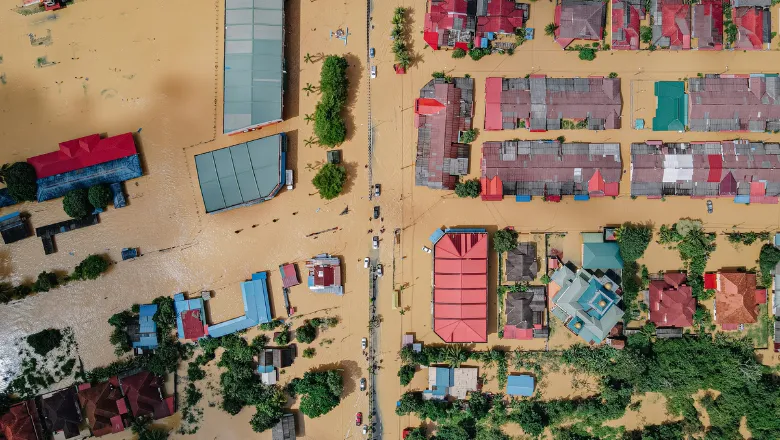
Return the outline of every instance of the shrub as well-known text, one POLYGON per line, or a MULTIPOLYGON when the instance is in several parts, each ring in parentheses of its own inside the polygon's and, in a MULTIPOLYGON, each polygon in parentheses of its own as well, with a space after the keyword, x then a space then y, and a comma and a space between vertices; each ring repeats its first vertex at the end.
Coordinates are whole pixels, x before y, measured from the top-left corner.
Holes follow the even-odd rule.
POLYGON ((36 354, 43 356, 59 346, 63 338, 61 331, 58 329, 49 328, 27 336, 26 340, 36 354))
POLYGON ((409 364, 402 365, 397 374, 400 380, 400 385, 404 386, 408 385, 412 380, 415 374, 416 370, 415 365, 409 364))
POLYGON ((306 358, 312 358, 315 356, 316 352, 316 351, 314 348, 310 347, 303 350, 303 357, 306 358))
POLYGON ((104 184, 100 184, 90 187, 88 191, 88 200, 91 205, 96 208, 104 209, 108 204, 112 202, 113 196, 109 186, 104 184))
POLYGON ((615 72, 610 72, 612 73, 609 73, 608 77, 611 78, 617 78, 618 76, 619 75, 615 72))
POLYGON ((334 199, 342 192, 344 184, 346 181, 346 169, 342 166, 328 163, 321 168, 312 180, 313 185, 318 189, 321 198, 328 200, 334 199))
POLYGON ((507 252, 517 247, 517 240, 518 234, 515 230, 502 229, 497 231, 493 234, 493 243, 495 251, 500 253, 507 252))
POLYGON ((477 61, 484 57, 485 56, 490 54, 491 50, 488 48, 473 48, 468 51, 468 55, 473 59, 471 60, 477 61))
POLYGON ((327 146, 334 146, 343 143, 346 137, 346 125, 341 115, 342 110, 346 103, 348 95, 348 79, 346 73, 348 67, 347 58, 331 55, 325 59, 322 67, 320 79, 320 90, 322 98, 315 108, 314 134, 319 138, 319 144, 327 146))
POLYGON ((58 287, 59 281, 57 275, 54 273, 43 271, 38 275, 37 279, 32 288, 36 292, 47 292, 53 288, 58 287))
POLYGON ((268 331, 273 330, 283 325, 283 321, 278 319, 265 323, 263 323, 259 325, 260 330, 264 331, 268 331))
POLYGON ((196 381, 205 378, 205 373, 200 367, 200 365, 196 362, 190 362, 187 369, 188 377, 190 381, 196 381))
POLYGON ((760 252, 759 259, 759 263, 761 279, 761 286, 768 287, 772 285, 772 277, 771 272, 780 260, 780 250, 771 244, 764 244, 760 252))
POLYGON ((93 211, 93 207, 89 201, 88 190, 82 188, 78 189, 75 189, 68 192, 63 199, 63 208, 66 214, 72 218, 77 219, 83 218, 89 215, 93 211))
POLYGON ((617 229, 616 234, 621 256, 625 262, 632 262, 641 258, 648 246, 653 236, 653 232, 651 226, 629 223, 627 222, 617 229))
POLYGON ((470 129, 465 131, 461 132, 459 142, 465 144, 470 144, 474 142, 476 138, 478 133, 476 129, 470 129))
POLYGON ((596 57, 596 50, 592 48, 581 48, 579 51, 579 59, 587 61, 591 61, 595 59, 596 57))
POLYGON ((641 26, 640 29, 640 39, 642 43, 649 44, 652 40, 652 34, 653 36, 652 28, 649 26, 641 26))
POLYGON ((33 201, 37 200, 37 176, 34 167, 26 162, 17 162, 10 165, 4 165, 0 171, 0 181, 2 181, 7 185, 8 193, 16 202, 33 201))
POLYGON ((455 188, 455 194, 459 197, 463 198, 466 197, 475 198, 479 196, 481 191, 481 185, 479 179, 471 179, 464 182, 457 182, 455 188))
POLYGON ((308 344, 314 341, 316 337, 316 328, 307 320, 303 325, 297 328, 295 332, 296 338, 299 342, 308 344))
POLYGON ((93 280, 97 278, 108 269, 109 263, 107 259, 100 255, 90 255, 81 262, 74 270, 74 271, 69 278, 76 280, 93 280))
POLYGON ((467 53, 464 49, 460 48, 455 48, 451 54, 452 58, 456 59, 460 59, 465 57, 467 53))
POLYGON ((558 29, 558 25, 554 23, 550 23, 545 26, 544 31, 545 31, 545 35, 550 36, 554 36, 556 30, 558 29))
POLYGON ((284 328, 274 336, 274 342, 278 345, 285 345, 289 344, 290 340, 290 335, 289 331, 285 328, 284 328))
POLYGON ((446 76, 447 75, 443 72, 445 71, 436 71, 431 74, 432 78, 437 79, 444 79, 446 76))

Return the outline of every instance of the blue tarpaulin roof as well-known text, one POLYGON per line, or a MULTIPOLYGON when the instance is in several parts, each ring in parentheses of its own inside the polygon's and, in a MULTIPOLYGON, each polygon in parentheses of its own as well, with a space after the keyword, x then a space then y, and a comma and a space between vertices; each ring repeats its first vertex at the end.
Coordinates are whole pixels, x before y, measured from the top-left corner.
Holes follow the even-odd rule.
POLYGON ((244 303, 244 315, 215 325, 209 326, 209 335, 214 338, 219 337, 252 327, 262 323, 266 323, 272 320, 271 316, 269 299, 267 287, 267 274, 263 272, 252 274, 252 280, 241 283, 242 296, 244 303))
POLYGON ((133 341, 132 348, 155 349, 158 345, 157 332, 157 326, 153 319, 154 316, 158 309, 158 306, 154 304, 146 304, 140 306, 139 313, 139 341, 133 341))
POLYGON ((534 387, 534 377, 527 375, 521 375, 517 376, 507 376, 507 395, 514 396, 522 396, 529 397, 533 395, 534 387))
POLYGON ((441 229, 437 229, 430 235, 429 240, 432 244, 436 244, 445 234, 443 230, 441 229))
POLYGON ((590 198, 590 196, 586 194, 581 194, 583 195, 574 195, 574 200, 577 201, 588 201, 590 198))
POLYGON ((142 171, 138 155, 134 155, 69 172, 38 179, 37 201, 41 202, 63 196, 68 192, 74 189, 87 188, 100 184, 111 184, 137 178, 142 176, 142 171))
POLYGON ((516 195, 516 202, 530 202, 532 198, 530 195, 516 195))
POLYGON ((750 202, 750 196, 748 195, 736 195, 734 199, 734 203, 747 204, 751 203, 750 202))

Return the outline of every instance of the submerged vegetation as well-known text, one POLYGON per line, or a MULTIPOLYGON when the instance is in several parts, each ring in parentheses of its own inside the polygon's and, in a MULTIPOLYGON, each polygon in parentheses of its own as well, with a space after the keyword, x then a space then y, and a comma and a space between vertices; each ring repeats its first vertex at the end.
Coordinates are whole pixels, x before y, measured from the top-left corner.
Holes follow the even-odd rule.
POLYGON ((402 7, 398 7, 394 10, 394 14, 392 20, 393 28, 391 32, 391 38, 393 42, 392 50, 395 56, 395 60, 401 68, 405 70, 411 65, 412 57, 408 49, 408 32, 405 32, 405 26, 407 9, 402 7))
POLYGON ((710 255, 716 248, 714 233, 703 232, 701 220, 682 219, 670 227, 664 225, 660 226, 658 244, 666 245, 671 249, 677 249, 687 271, 687 278, 694 297, 701 299, 713 292, 705 292, 704 287, 703 275, 710 255))
POLYGON ((339 145, 346 140, 346 125, 342 113, 347 102, 349 82, 347 76, 348 63, 345 57, 330 55, 325 58, 322 66, 319 89, 322 97, 315 107, 314 122, 314 133, 318 137, 320 145, 329 146, 339 145))
POLYGON ((79 263, 71 274, 62 276, 54 272, 50 272, 44 271, 39 274, 35 282, 31 284, 27 283, 14 286, 7 283, 0 283, 0 303, 7 303, 11 301, 22 299, 29 295, 36 293, 48 292, 51 290, 75 280, 92 280, 97 279, 100 275, 108 270, 110 263, 106 256, 98 255, 90 255, 79 263))

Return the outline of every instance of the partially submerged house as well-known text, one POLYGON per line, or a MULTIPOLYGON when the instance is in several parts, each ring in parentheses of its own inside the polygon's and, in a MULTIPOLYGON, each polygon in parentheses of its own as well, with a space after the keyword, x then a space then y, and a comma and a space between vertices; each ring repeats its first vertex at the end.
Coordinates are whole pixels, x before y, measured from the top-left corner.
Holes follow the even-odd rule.
POLYGON ((611 50, 639 50, 640 44, 640 21, 644 19, 646 14, 644 3, 642 0, 611 0, 612 7, 611 14, 612 31, 611 46, 611 50))
POLYGON ((651 11, 653 12, 652 43, 658 47, 674 50, 687 50, 691 49, 691 8, 689 3, 684 0, 651 0, 651 11))
POLYGON ((272 318, 271 308, 267 286, 267 272, 259 272, 252 274, 251 280, 240 283, 244 310, 244 315, 232 319, 208 326, 208 334, 210 337, 217 338, 256 326, 260 324, 270 322, 272 318))
POLYGON ((295 286, 300 284, 297 272, 296 266, 293 264, 285 264, 278 267, 282 278, 283 288, 288 289, 295 286))
MULTIPOLYGON (((497 130, 525 128, 536 132, 578 127, 590 130, 619 129, 621 125, 622 97, 620 91, 620 78, 591 77, 581 78, 549 78, 544 75, 532 75, 527 78, 487 78, 485 86, 486 98, 485 130, 497 130)), ((601 0, 594 3, 604 6, 601 0)))
POLYGON ((477 0, 476 19, 477 17, 476 36, 473 46, 481 48, 489 47, 498 35, 511 35, 514 40, 515 30, 523 27, 529 16, 529 5, 525 3, 520 3, 513 0, 477 0))
POLYGON ((685 92, 685 82, 681 81, 658 81, 654 83, 654 94, 656 101, 655 115, 652 120, 652 127, 653 131, 673 131, 684 132, 688 123, 688 96, 685 92))
POLYGON ((0 234, 5 244, 10 244, 28 237, 32 234, 28 222, 27 217, 22 215, 18 212, 14 212, 0 217, 0 234))
POLYGON ((435 366, 428 367, 428 389, 423 392, 423 398, 427 400, 433 399, 444 400, 447 396, 451 396, 458 400, 462 400, 466 398, 468 392, 473 392, 478 390, 478 368, 474 367, 462 367, 458 368, 435 366))
POLYGON ((83 218, 67 220, 39 227, 35 229, 36 236, 41 238, 45 255, 57 252, 56 243, 54 239, 55 235, 90 226, 98 224, 99 220, 98 214, 93 213, 83 218))
POLYGON ((553 307, 551 313, 562 321, 567 329, 590 344, 599 344, 609 336, 611 330, 617 325, 624 315, 624 311, 618 307, 620 299, 617 293, 619 284, 606 274, 599 276, 595 273, 581 268, 575 272, 569 265, 564 265, 552 274, 551 291, 553 307))
POLYGON ((631 144, 631 195, 658 198, 677 195, 695 198, 728 197, 739 203, 777 203, 780 195, 780 144, 735 140, 725 141, 681 143, 663 143, 659 140, 631 144))
POLYGON ((195 341, 208 334, 208 327, 206 319, 203 299, 199 297, 190 299, 186 299, 184 293, 178 293, 174 295, 174 305, 176 314, 178 339, 195 341))
POLYGON ((663 279, 650 281, 648 298, 649 320, 655 324, 657 328, 672 327, 681 328, 693 326, 693 315, 696 309, 696 301, 692 294, 692 289, 687 283, 687 277, 685 273, 676 273, 670 272, 664 274, 663 279))
POLYGON ((272 440, 294 440, 296 437, 295 418, 293 414, 285 413, 282 417, 280 421, 272 428, 272 440))
POLYGON ((138 322, 136 325, 128 326, 128 333, 131 339, 133 348, 136 354, 141 354, 147 351, 156 349, 158 345, 157 329, 157 325, 153 318, 159 307, 155 304, 144 304, 139 307, 138 322))
POLYGON ((722 0, 699 0, 701 1, 692 5, 692 46, 699 50, 723 50, 723 27, 724 21, 722 0))
POLYGON ((749 0, 747 1, 735 2, 732 11, 733 22, 737 29, 737 35, 734 45, 734 49, 751 50, 759 50, 768 49, 772 38, 771 25, 770 0, 759 0, 755 1, 749 0))
POLYGON ((716 289, 715 301, 714 322, 720 325, 725 330, 737 330, 741 324, 749 324, 757 322, 759 298, 763 297, 763 302, 766 302, 766 289, 756 289, 756 274, 741 272, 719 272, 715 274, 704 274, 705 289, 716 289))
POLYGON ((296 356, 296 344, 292 344, 288 346, 277 348, 266 348, 261 350, 259 354, 255 356, 255 362, 257 365, 257 372, 261 377, 261 381, 266 384, 271 385, 276 383, 278 379, 279 370, 286 368, 292 365, 296 356))
POLYGON ((555 41, 564 49, 576 40, 599 41, 603 38, 606 22, 606 2, 599 0, 558 0, 555 11, 554 21, 557 26, 555 33, 555 41))
POLYGON ((73 189, 86 188, 100 184, 113 184, 140 177, 142 173, 140 161, 132 132, 102 139, 99 134, 95 134, 59 143, 59 150, 41 155, 28 158, 27 162, 35 169, 38 180, 37 201, 41 202, 63 196, 73 189))
POLYGON ((549 334, 546 309, 546 288, 542 286, 528 286, 526 291, 510 292, 506 293, 505 304, 506 318, 503 330, 503 339, 530 340, 534 338, 546 338, 549 334))
POLYGON ((155 375, 148 371, 142 371, 119 379, 121 388, 128 401, 133 417, 149 417, 154 420, 165 418, 175 413, 175 404, 173 396, 164 397, 164 378, 155 375))
POLYGON ((510 282, 532 281, 536 278, 539 268, 537 257, 536 243, 532 242, 523 242, 518 244, 515 248, 506 253, 505 268, 505 272, 506 280, 510 282))
POLYGON ((711 132, 728 131, 772 132, 780 130, 780 77, 776 74, 727 75, 708 74, 703 77, 692 77, 688 79, 689 109, 690 120, 689 127, 691 131, 706 131, 711 132))
POLYGON ((5 414, 0 417, 0 431, 4 436, 5 440, 48 440, 48 437, 44 430, 40 420, 36 399, 29 399, 11 406, 5 414))
POLYGON ((618 196, 622 169, 619 144, 562 143, 556 139, 543 141, 519 141, 487 142, 483 144, 481 165, 482 177, 482 199, 488 201, 500 201, 505 196, 514 196, 517 202, 530 201, 533 196, 543 197, 548 201, 559 202, 562 196, 574 195, 575 200, 587 200, 591 197, 618 196))
POLYGON ((429 4, 429 11, 425 14, 423 37, 424 41, 434 50, 442 48, 458 48, 468 51, 470 44, 478 48, 488 47, 498 34, 514 34, 515 29, 522 28, 528 17, 528 4, 520 3, 510 0, 432 0, 429 4))
POLYGON ((121 432, 129 426, 130 416, 126 401, 120 388, 118 379, 115 375, 108 381, 91 386, 87 383, 79 386, 78 396, 82 409, 82 413, 85 417, 93 436, 99 437, 108 434, 121 432))
POLYGON ((420 97, 415 102, 415 126, 418 132, 417 151, 415 166, 415 185, 438 189, 454 190, 460 176, 468 175, 470 147, 460 142, 461 133, 472 129, 474 80, 470 78, 453 78, 450 83, 441 78, 436 78, 428 82, 420 91, 420 97))
POLYGON ((75 386, 73 386, 50 393, 44 394, 41 398, 42 418, 48 432, 51 432, 55 440, 64 439, 80 439, 88 437, 90 435, 88 427, 84 421, 75 386))
POLYGON ((317 293, 330 293, 338 295, 343 295, 343 291, 340 262, 340 258, 325 254, 320 254, 306 261, 306 267, 308 271, 307 283, 310 291, 317 293))
POLYGON ((583 242, 582 249, 582 268, 592 270, 619 270, 623 268, 623 260, 621 256, 618 243, 615 241, 606 241, 604 233, 581 233, 583 242))
POLYGON ((488 233, 483 229, 449 229, 440 234, 435 234, 438 240, 434 242, 433 297, 432 302, 433 324, 434 332, 447 343, 487 342, 487 328, 488 308, 487 304, 488 282, 487 278, 488 264, 488 233))

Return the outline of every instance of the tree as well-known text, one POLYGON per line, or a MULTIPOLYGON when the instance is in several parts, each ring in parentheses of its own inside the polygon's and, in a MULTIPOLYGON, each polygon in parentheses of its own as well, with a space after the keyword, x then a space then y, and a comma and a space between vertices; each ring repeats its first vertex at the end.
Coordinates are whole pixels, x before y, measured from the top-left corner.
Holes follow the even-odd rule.
POLYGON ((492 51, 488 48, 473 48, 468 51, 469 58, 470 57, 473 61, 478 61, 485 56, 489 55, 492 51))
POLYGON ((312 325, 310 321, 306 321, 304 324, 297 328, 295 332, 296 338, 299 342, 309 344, 315 340, 316 336, 316 328, 312 325))
POLYGON ((759 263, 761 279, 761 285, 767 287, 771 286, 772 282, 772 277, 771 273, 780 260, 780 250, 771 244, 764 244, 760 252, 759 259, 759 263))
POLYGON ((461 132, 460 137, 460 143, 466 144, 470 144, 474 142, 476 138, 478 133, 476 129, 471 129, 461 132))
POLYGON ((507 229, 502 229, 497 231, 493 235, 493 242, 495 251, 499 253, 507 252, 517 247, 517 240, 518 234, 516 231, 507 229))
POLYGON ((463 426, 447 424, 439 427, 433 439, 438 440, 471 440, 472 438, 463 426))
POLYGON ((264 398, 256 405, 256 412, 250 421, 250 424, 254 432, 262 432, 272 428, 282 419, 283 413, 283 407, 286 403, 286 398, 282 391, 277 387, 267 387, 264 398))
POLYGON ((457 196, 462 198, 467 197, 475 198, 479 196, 481 191, 481 185, 479 179, 473 179, 462 182, 457 182, 455 188, 455 193, 457 196))
POLYGON ((321 168, 312 180, 313 185, 318 189, 321 198, 328 200, 334 199, 342 192, 346 178, 346 169, 342 166, 328 163, 321 168))
POLYGON ((307 52, 304 57, 304 61, 305 63, 309 63, 313 61, 313 58, 311 54, 307 52))
POLYGON ((100 255, 90 255, 83 260, 74 270, 74 271, 69 277, 70 279, 79 280, 93 280, 97 278, 108 269, 109 261, 104 257, 100 255))
POLYGON ((545 26, 544 31, 545 31, 545 35, 550 36, 554 36, 555 33, 559 27, 559 26, 554 23, 550 23, 545 26))
POLYGON ((336 370, 317 371, 307 371, 300 380, 295 381, 293 386, 295 394, 301 396, 300 411, 305 415, 311 418, 316 418, 328 413, 338 405, 340 401, 343 388, 341 373, 336 370))
POLYGON ((112 202, 113 198, 113 194, 108 186, 104 184, 101 184, 90 187, 88 191, 88 200, 91 205, 96 208, 104 209, 108 204, 112 202))
POLYGON ((653 36, 652 28, 649 26, 641 26, 640 29, 640 38, 641 42, 647 44, 651 43, 653 36))
POLYGON ((305 86, 302 90, 306 92, 307 96, 309 96, 309 94, 315 92, 316 90, 316 88, 310 83, 306 83, 306 88, 305 86))
POLYGON ((486 417, 491 408, 491 404, 486 394, 479 392, 473 392, 469 394, 468 407, 468 412, 471 417, 479 421, 486 417))
POLYGON ((621 256, 625 262, 632 262, 637 260, 642 257, 650 242, 653 236, 653 231, 651 226, 626 222, 616 231, 616 236, 620 251, 621 256))
POLYGON ((617 78, 618 76, 619 75, 615 72, 610 72, 608 76, 610 78, 617 78))
POLYGON ((468 360, 470 355, 469 351, 461 344, 448 344, 445 348, 444 355, 445 361, 457 369, 464 362, 468 360))
POLYGON ((53 288, 58 287, 59 281, 57 275, 54 273, 43 271, 38 276, 36 281, 33 286, 33 290, 36 292, 47 292, 53 288))
POLYGON ((63 200, 63 208, 66 214, 72 218, 77 219, 83 218, 89 215, 94 209, 89 200, 87 189, 80 188, 69 191, 65 196, 63 200))
POLYGON ((16 202, 33 201, 37 200, 37 177, 36 172, 33 166, 26 162, 17 162, 10 165, 4 165, 0 171, 0 182, 4 182, 8 188, 8 193, 16 202))
POLYGON ((310 123, 308 122, 313 122, 314 120, 314 118, 312 114, 305 114, 304 116, 304 120, 307 125, 310 123))
POLYGON ((61 331, 58 329, 49 328, 27 336, 27 342, 36 354, 43 356, 59 346, 63 338, 61 331))
POLYGON ((424 429, 419 427, 411 430, 407 436, 406 435, 405 440, 427 440, 426 434, 424 429))
POLYGON ((397 374, 400 379, 400 385, 404 386, 408 385, 412 380, 415 374, 416 370, 415 365, 411 364, 402 365, 397 374))
POLYGON ((290 334, 286 327, 279 332, 275 335, 273 339, 276 344, 279 345, 285 345, 289 344, 290 340, 290 334))
POLYGON ((327 146, 337 146, 344 142, 346 138, 346 126, 344 121, 341 116, 342 107, 337 105, 333 101, 326 97, 316 105, 315 110, 314 133, 319 139, 319 144, 327 146))
POLYGON ((595 59, 596 57, 596 50, 592 48, 583 48, 579 50, 579 59, 587 61, 591 61, 595 59))
POLYGON ((452 58, 456 59, 460 59, 465 57, 467 54, 465 50, 461 48, 455 48, 451 54, 452 58))

